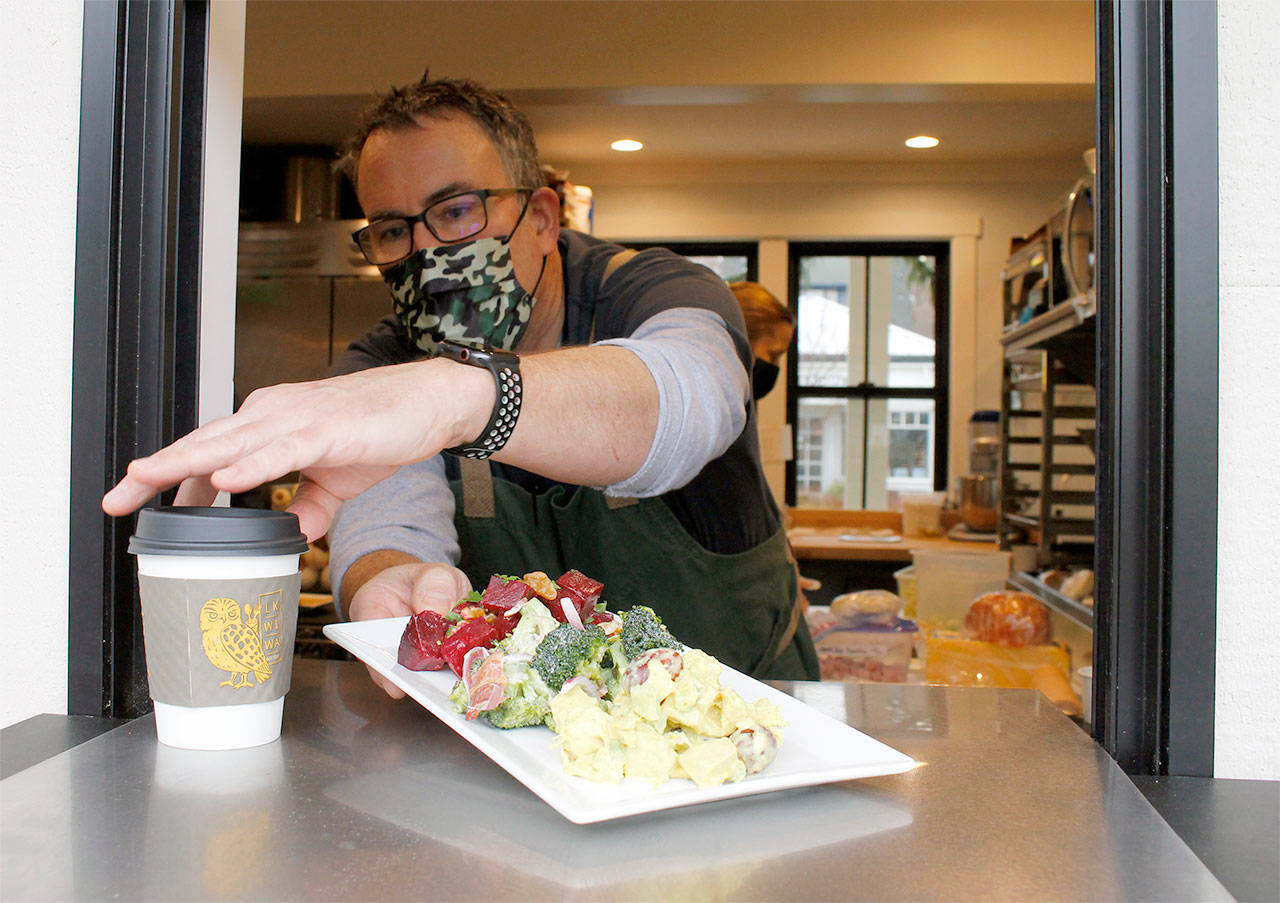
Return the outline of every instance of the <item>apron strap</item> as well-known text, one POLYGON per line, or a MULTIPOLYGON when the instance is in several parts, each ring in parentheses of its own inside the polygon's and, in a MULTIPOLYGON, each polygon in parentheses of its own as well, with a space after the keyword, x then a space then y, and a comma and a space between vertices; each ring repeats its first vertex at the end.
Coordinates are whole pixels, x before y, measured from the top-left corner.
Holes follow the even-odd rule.
POLYGON ((600 285, 603 286, 618 268, 636 256, 638 251, 631 249, 624 249, 611 257, 607 263, 603 273, 600 285))
MULTIPOLYGON (((637 255, 637 251, 633 249, 625 249, 611 256, 605 266, 597 291, 601 290, 610 277, 623 265, 637 255)), ((588 344, 594 344, 596 314, 595 304, 592 304, 590 318, 588 344)))
POLYGON ((465 517, 491 518, 495 516, 494 488, 489 462, 481 459, 457 458, 460 469, 463 506, 463 513, 465 517))
MULTIPOLYGON (((488 462, 480 459, 458 458, 460 473, 464 517, 494 518, 496 511, 492 473, 488 462)), ((606 506, 610 511, 638 504, 638 498, 603 495, 606 506)))

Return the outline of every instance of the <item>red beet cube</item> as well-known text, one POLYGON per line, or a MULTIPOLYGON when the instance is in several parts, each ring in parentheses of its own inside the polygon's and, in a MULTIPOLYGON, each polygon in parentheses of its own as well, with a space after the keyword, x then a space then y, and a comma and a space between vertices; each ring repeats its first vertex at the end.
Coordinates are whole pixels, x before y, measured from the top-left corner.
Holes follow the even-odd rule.
POLYGON ((510 618, 503 615, 493 615, 491 624, 495 631, 496 635, 494 643, 508 636, 514 629, 518 623, 520 617, 510 618))
MULTIPOLYGON (((584 621, 589 617, 600 597, 604 587, 602 583, 587 576, 577 570, 569 570, 556 581, 560 598, 569 598, 584 621)), ((559 621, 564 621, 565 617, 558 601, 551 605, 552 613, 559 621)))
POLYGON ((411 617, 402 636, 398 651, 397 662, 406 668, 417 671, 442 669, 447 661, 441 654, 441 645, 450 624, 442 615, 435 611, 425 610, 411 617))
POLYGON ((485 609, 495 613, 502 614, 526 599, 534 596, 534 590, 521 580, 504 581, 501 577, 493 575, 482 596, 481 603, 485 609))
POLYGON ((441 642, 440 653, 458 677, 462 675, 462 661, 468 651, 476 646, 489 647, 500 638, 498 630, 484 618, 477 618, 463 622, 441 642))

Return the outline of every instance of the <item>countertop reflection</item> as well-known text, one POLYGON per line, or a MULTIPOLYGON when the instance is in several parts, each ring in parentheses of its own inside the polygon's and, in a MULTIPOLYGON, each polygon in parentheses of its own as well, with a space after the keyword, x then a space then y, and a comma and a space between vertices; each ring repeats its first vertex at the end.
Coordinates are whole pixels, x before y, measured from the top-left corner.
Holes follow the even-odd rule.
POLYGON ((297 659, 281 741, 252 750, 205 754, 160 747, 150 717, 126 724, 1 781, 0 899, 45 899, 726 899, 1230 899, 1225 891, 1116 766, 1080 729, 1034 691, 827 683, 774 684, 804 701, 927 764, 905 774, 750 797, 585 826, 571 824, 413 701, 387 699, 356 663, 297 659))

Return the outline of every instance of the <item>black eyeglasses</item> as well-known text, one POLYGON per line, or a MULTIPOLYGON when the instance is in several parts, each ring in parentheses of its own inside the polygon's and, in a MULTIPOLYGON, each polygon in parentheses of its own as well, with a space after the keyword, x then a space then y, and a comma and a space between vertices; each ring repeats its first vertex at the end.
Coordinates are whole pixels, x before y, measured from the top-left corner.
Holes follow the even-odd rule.
MULTIPOLYGON (((416 216, 380 219, 354 232, 352 236, 367 261, 375 265, 387 265, 396 263, 413 253, 413 231, 416 223, 421 222, 439 242, 448 243, 464 241, 483 231, 487 225, 487 198, 532 193, 535 188, 499 188, 477 190, 459 193, 436 201, 416 216)), ((521 220, 525 212, 522 208, 521 220)))

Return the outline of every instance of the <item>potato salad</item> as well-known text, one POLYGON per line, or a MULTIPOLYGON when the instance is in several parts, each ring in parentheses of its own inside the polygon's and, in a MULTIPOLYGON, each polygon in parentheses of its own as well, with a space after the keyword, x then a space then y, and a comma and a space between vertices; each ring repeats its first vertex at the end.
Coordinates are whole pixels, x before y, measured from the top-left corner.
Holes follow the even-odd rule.
POLYGON ((551 701, 551 713, 566 772, 595 781, 616 782, 629 777, 656 785, 673 778, 688 778, 703 788, 739 780, 766 767, 774 758, 785 722, 776 706, 764 699, 750 703, 720 682, 721 663, 701 650, 657 649, 643 654, 627 666, 619 691, 610 699, 599 698, 580 685, 569 687, 551 701))

